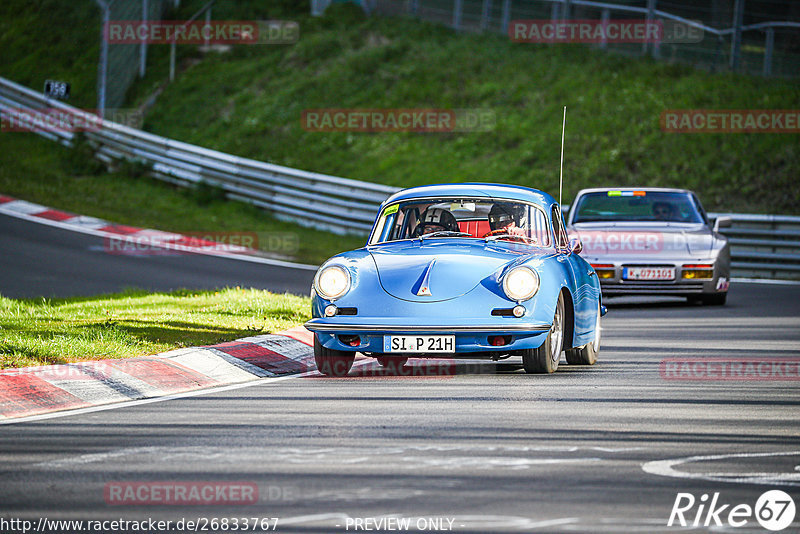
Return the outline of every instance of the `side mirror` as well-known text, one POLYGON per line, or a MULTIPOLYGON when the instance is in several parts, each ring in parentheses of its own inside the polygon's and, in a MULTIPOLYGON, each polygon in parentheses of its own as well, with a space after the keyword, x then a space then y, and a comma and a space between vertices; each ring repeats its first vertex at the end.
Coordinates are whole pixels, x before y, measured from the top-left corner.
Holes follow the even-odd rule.
POLYGON ((572 238, 569 242, 569 251, 575 254, 579 254, 583 251, 583 246, 581 240, 577 238, 572 238))
POLYGON ((725 216, 719 216, 715 221, 713 229, 716 233, 722 228, 730 228, 732 225, 732 221, 731 217, 725 216))

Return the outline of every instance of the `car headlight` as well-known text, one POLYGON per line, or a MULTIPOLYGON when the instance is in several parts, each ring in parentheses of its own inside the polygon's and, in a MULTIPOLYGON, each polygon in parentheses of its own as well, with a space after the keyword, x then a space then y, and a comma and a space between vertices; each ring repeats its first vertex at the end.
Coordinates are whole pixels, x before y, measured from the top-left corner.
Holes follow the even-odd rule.
POLYGON ((523 301, 528 299, 535 295, 539 288, 540 283, 538 274, 528 267, 523 266, 519 266, 512 269, 505 274, 502 285, 505 293, 510 299, 517 301, 523 301))
POLYGON ((331 265, 322 268, 317 274, 314 284, 316 290, 319 295, 328 300, 336 299, 344 295, 350 288, 351 284, 351 280, 349 272, 345 267, 338 265, 331 265))

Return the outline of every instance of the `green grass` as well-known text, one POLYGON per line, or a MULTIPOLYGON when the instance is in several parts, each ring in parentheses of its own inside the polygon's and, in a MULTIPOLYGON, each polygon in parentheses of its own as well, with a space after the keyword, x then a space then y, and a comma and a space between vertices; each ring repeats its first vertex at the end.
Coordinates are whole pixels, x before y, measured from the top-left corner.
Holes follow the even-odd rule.
POLYGON ((238 47, 228 54, 212 54, 186 71, 163 93, 145 120, 146 130, 243 156, 314 171, 404 187, 427 183, 478 180, 523 184, 557 193, 561 115, 562 106, 568 106, 565 166, 565 202, 582 187, 604 185, 681 186, 697 190, 708 209, 753 212, 800 212, 800 145, 797 134, 679 134, 662 132, 659 121, 662 111, 672 109, 799 109, 800 91, 797 82, 729 74, 711 74, 686 66, 618 56, 580 45, 549 46, 511 43, 504 36, 465 34, 406 18, 361 18, 343 15, 331 18, 301 20, 301 40, 294 46, 238 47), (498 121, 494 131, 481 133, 322 133, 305 131, 300 124, 301 111, 311 108, 481 108, 494 110, 498 121))
POLYGON ((253 289, 230 288, 218 291, 181 291, 154 294, 137 291, 91 297, 60 299, 16 300, 0 297, 0 368, 55 364, 78 361, 141 356, 183 347, 213 344, 247 336, 284 330, 310 319, 310 299, 286 294, 280 295, 253 289))
POLYGON ((316 264, 341 251, 363 246, 365 238, 354 236, 341 236, 298 226, 275 218, 262 210, 236 202, 220 200, 191 190, 179 189, 146 177, 135 177, 123 172, 94 174, 91 169, 84 169, 71 150, 31 134, 21 133, 0 133, 0 193, 85 215, 94 216, 122 224, 179 232, 254 232, 258 234, 259 247, 282 258, 316 264), (270 250, 276 241, 268 239, 272 235, 288 236, 287 243, 297 243, 297 248, 270 250))
POLYGON ((43 89, 45 80, 53 79, 71 82, 71 104, 84 108, 96 108, 97 63, 100 47, 100 12, 95 2, 56 0, 3 0, 0 6, 0 75, 38 91, 43 89))

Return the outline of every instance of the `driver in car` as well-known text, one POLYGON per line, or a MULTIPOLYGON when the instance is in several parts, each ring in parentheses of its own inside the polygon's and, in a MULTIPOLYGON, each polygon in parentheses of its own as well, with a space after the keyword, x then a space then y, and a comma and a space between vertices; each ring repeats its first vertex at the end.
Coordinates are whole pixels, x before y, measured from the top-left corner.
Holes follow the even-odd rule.
POLYGON ((416 227, 413 233, 414 237, 418 237, 435 233, 436 232, 460 232, 460 230, 455 216, 447 210, 439 208, 427 208, 423 214, 419 223, 416 227))
POLYGON ((523 208, 504 204, 498 204, 493 205, 489 213, 488 218, 491 231, 485 234, 484 237, 500 235, 523 236, 527 236, 526 230, 521 227, 522 215, 523 208))
POLYGON ((651 210, 656 220, 663 221, 673 221, 677 220, 675 207, 671 203, 662 201, 657 201, 652 203, 651 210))

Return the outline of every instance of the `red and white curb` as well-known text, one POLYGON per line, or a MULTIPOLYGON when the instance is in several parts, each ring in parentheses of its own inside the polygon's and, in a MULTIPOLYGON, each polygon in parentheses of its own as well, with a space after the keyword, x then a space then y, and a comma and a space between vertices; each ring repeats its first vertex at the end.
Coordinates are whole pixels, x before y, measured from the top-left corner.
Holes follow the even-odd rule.
POLYGON ((112 223, 98 218, 73 214, 23 200, 16 199, 10 196, 0 195, 0 213, 10 216, 82 233, 106 238, 120 244, 123 253, 127 242, 135 253, 135 246, 144 241, 150 248, 155 247, 173 251, 211 255, 253 262, 287 267, 305 270, 317 270, 317 266, 297 263, 266 257, 259 251, 245 247, 226 244, 222 246, 216 242, 176 233, 147 229, 112 223))
POLYGON ((0 421, 66 410, 85 408, 127 401, 166 396, 191 391, 245 382, 267 377, 287 376, 316 370, 313 355, 313 334, 302 326, 281 333, 255 336, 210 346, 179 349, 155 355, 125 359, 90 361, 58 365, 0 370, 0 421))

